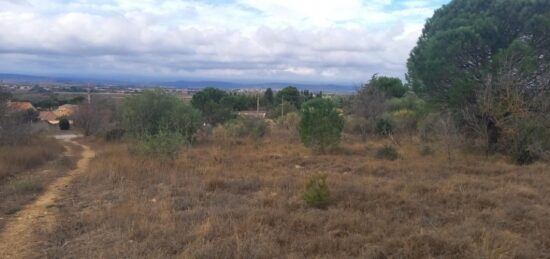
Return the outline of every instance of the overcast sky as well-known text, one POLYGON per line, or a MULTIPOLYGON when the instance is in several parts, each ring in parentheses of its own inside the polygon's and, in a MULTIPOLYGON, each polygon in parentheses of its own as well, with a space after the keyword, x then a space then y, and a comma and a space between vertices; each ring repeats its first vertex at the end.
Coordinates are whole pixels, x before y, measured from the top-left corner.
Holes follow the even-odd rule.
POLYGON ((360 83, 370 78, 373 73, 403 77, 409 52, 414 46, 425 21, 438 8, 450 0, 217 0, 11 0, 0 0, 0 73, 12 73, 52 75, 150 77, 169 79, 194 79, 315 82, 338 83, 360 83))

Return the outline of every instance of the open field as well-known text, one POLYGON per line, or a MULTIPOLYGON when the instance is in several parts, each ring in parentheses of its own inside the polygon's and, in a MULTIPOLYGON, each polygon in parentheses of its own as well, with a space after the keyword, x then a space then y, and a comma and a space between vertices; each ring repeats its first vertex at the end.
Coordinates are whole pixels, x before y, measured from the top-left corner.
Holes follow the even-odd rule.
POLYGON ((327 155, 316 155, 293 140, 273 134, 262 143, 245 141, 223 142, 204 142, 186 151, 175 161, 169 162, 129 155, 126 145, 95 142, 96 158, 92 160, 89 171, 77 178, 59 204, 61 216, 56 226, 37 229, 36 233, 46 241, 40 249, 46 257, 97 258, 312 258, 388 258, 548 258, 550 254, 550 165, 541 163, 520 167, 510 164, 502 158, 458 153, 450 163, 438 146, 434 155, 421 156, 415 141, 403 142, 398 149, 402 158, 392 162, 375 158, 376 148, 385 144, 385 140, 371 140, 366 144, 354 139, 346 139, 339 150, 327 155), (327 173, 332 202, 326 210, 311 208, 301 199, 305 183, 310 175, 327 173))
POLYGON ((62 145, 53 139, 37 137, 33 137, 33 139, 27 144, 15 146, 0 146, 0 182, 5 178, 16 174, 22 171, 33 169, 59 156, 63 152, 64 148, 62 145))

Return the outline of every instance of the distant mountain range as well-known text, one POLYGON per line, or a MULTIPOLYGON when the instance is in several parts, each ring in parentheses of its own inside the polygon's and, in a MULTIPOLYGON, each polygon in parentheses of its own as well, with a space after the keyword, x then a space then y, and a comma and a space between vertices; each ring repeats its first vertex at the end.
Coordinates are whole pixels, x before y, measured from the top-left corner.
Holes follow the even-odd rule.
POLYGON ((352 92, 356 89, 353 85, 303 83, 281 82, 262 82, 252 83, 248 82, 244 83, 221 81, 176 81, 160 82, 148 81, 138 82, 121 79, 85 78, 77 78, 46 76, 41 76, 14 74, 4 74, 0 73, 0 80, 7 83, 51 84, 59 84, 84 85, 88 84, 107 85, 115 87, 119 86, 122 87, 128 86, 143 87, 153 87, 188 88, 200 88, 213 87, 227 90, 242 89, 267 89, 265 88, 280 89, 289 86, 294 86, 302 90, 308 90, 314 92, 324 91, 322 92, 345 93, 352 92))

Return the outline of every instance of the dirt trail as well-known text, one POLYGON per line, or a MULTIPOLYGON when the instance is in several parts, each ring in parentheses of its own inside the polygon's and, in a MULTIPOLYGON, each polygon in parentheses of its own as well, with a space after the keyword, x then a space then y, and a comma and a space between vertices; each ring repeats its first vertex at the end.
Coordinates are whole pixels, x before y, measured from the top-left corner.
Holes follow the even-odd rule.
POLYGON ((26 258, 39 257, 43 256, 33 249, 40 241, 33 238, 33 231, 38 228, 48 228, 54 225, 56 218, 56 210, 55 205, 56 201, 75 176, 83 172, 87 169, 90 159, 96 154, 88 146, 78 143, 69 138, 64 138, 63 141, 71 142, 82 147, 83 149, 81 156, 77 163, 77 168, 68 172, 67 174, 57 179, 48 186, 44 192, 31 203, 27 205, 12 218, 9 220, 0 236, 0 258, 26 258))

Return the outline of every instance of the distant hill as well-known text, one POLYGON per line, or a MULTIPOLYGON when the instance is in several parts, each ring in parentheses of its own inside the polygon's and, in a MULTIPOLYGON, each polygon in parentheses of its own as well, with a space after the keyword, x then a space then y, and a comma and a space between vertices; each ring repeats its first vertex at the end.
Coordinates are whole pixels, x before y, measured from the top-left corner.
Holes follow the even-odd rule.
POLYGON ((270 82, 244 83, 221 81, 189 81, 155 82, 144 80, 142 81, 118 79, 92 78, 77 78, 46 76, 40 76, 0 73, 0 80, 7 82, 37 84, 59 84, 82 85, 89 84, 108 85, 113 87, 122 86, 153 87, 157 86, 177 88, 200 88, 213 87, 226 90, 241 89, 262 89, 271 88, 275 90, 283 88, 290 85, 298 88, 302 90, 307 90, 315 92, 320 91, 334 93, 349 93, 355 91, 355 86, 351 85, 302 83, 284 82, 270 82))
POLYGON ((286 82, 278 82, 256 83, 239 83, 220 81, 176 81, 172 82, 162 82, 157 84, 161 86, 180 88, 200 88, 213 87, 227 90, 236 89, 263 89, 268 88, 277 89, 281 89, 287 86, 294 86, 302 90, 307 90, 316 92, 320 91, 329 92, 342 93, 353 92, 356 88, 351 85, 323 84, 309 84, 286 82))

